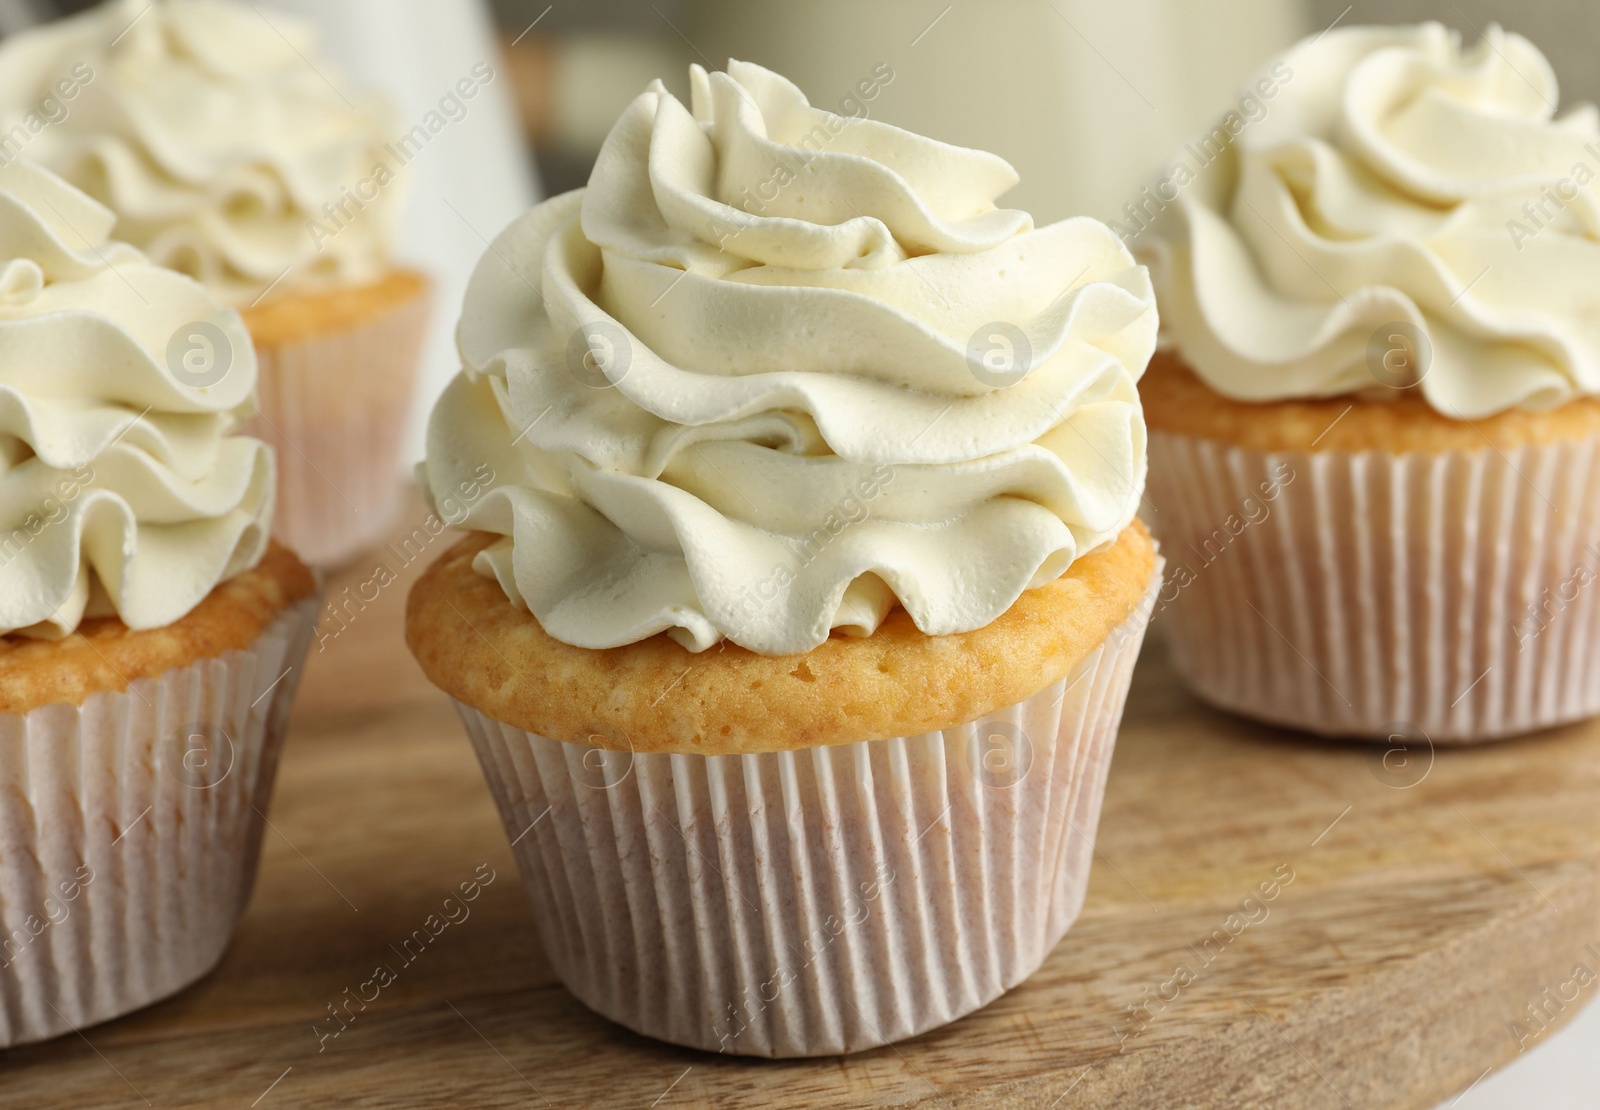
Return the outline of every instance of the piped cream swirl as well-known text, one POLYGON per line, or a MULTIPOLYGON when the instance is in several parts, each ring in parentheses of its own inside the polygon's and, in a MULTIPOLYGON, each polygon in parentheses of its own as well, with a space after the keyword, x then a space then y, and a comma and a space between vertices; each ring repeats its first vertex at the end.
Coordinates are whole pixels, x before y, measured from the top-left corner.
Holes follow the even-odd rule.
POLYGON ((274 483, 271 449, 255 439, 232 434, 255 386, 255 360, 243 322, 191 279, 152 265, 133 246, 109 240, 114 214, 47 172, 19 159, 0 168, 0 632, 55 637, 71 632, 85 615, 118 615, 132 629, 164 626, 184 616, 220 582, 257 563, 268 542, 274 483))
POLYGON ((1557 117, 1557 81, 1546 58, 1526 39, 1491 26, 1482 41, 1464 50, 1459 35, 1437 24, 1398 28, 1340 28, 1291 49, 1275 66, 1292 71, 1261 120, 1241 130, 1226 153, 1187 184, 1139 255, 1150 264, 1161 305, 1164 336, 1214 389, 1237 400, 1262 401, 1356 393, 1387 398, 1411 384, 1442 414, 1470 419, 1515 407, 1546 409, 1600 390, 1600 150, 1600 118, 1588 104, 1557 117), (1409 373, 1395 379, 1392 354, 1409 373))
POLYGON ((437 504, 461 501, 486 466, 496 477, 460 523, 506 537, 480 554, 477 565, 561 641, 593 649, 622 645, 665 631, 698 652, 725 638, 766 655, 806 652, 836 629, 870 635, 896 602, 930 635, 974 629, 1001 615, 1024 590, 1060 576, 1075 559, 1110 542, 1134 516, 1143 486, 1145 434, 1135 386, 1153 348, 1156 324, 1148 278, 1103 224, 1082 218, 1035 229, 1028 215, 993 203, 1017 178, 1002 159, 812 107, 792 84, 760 67, 733 62, 726 74, 692 70, 692 111, 657 83, 635 100, 608 137, 586 189, 549 200, 511 225, 485 255, 469 288, 457 336, 464 367, 433 411, 422 482, 437 504))
POLYGON ((140 247, 156 263, 189 273, 230 304, 250 303, 276 282, 279 290, 376 281, 387 266, 401 192, 399 184, 376 188, 373 169, 394 162, 382 149, 395 127, 386 106, 339 84, 337 71, 318 56, 309 27, 285 13, 227 0, 110 0, 80 15, 7 38, 0 46, 0 130, 12 131, 49 98, 60 117, 9 151, 39 161, 114 210, 118 237, 140 247), (57 91, 63 79, 76 88, 69 99, 57 91))

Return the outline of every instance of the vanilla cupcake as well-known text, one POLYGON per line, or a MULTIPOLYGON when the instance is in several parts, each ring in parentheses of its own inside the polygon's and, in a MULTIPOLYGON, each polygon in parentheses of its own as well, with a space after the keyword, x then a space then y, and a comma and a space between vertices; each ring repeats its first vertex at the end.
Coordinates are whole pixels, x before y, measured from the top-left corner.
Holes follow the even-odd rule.
POLYGON ((458 702, 531 892, 540 939, 562 981, 590 1008, 634 1030, 698 1049, 777 1056, 850 1052, 905 1038, 978 1009, 1033 972, 1079 913, 1113 740, 1158 573, 1155 549, 1135 515, 1144 478, 1144 433, 1136 387, 1157 330, 1147 277, 1104 225, 1084 218, 1035 229, 1027 214, 994 206, 1017 177, 1000 158, 810 107, 795 86, 760 67, 733 62, 725 74, 692 69, 693 110, 655 84, 630 106, 606 140, 587 188, 540 204, 506 230, 479 263, 457 333, 465 367, 433 410, 422 482, 434 503, 465 505, 466 538, 428 570, 409 597, 407 639, 427 675, 458 702))
POLYGON ((1600 189, 1600 124, 1590 105, 1556 116, 1557 81, 1543 55, 1525 39, 1495 28, 1468 50, 1453 31, 1431 24, 1404 28, 1342 28, 1296 46, 1266 70, 1254 122, 1237 115, 1177 161, 1157 194, 1173 201, 1139 243, 1156 281, 1164 346, 1142 387, 1151 434, 1151 502, 1173 568, 1166 595, 1175 663, 1195 690, 1214 704, 1265 720, 1336 736, 1467 742, 1526 732, 1600 713, 1600 390, 1600 189))
POLYGON ((428 312, 428 282, 390 259, 408 164, 431 137, 429 121, 406 133, 383 103, 343 86, 336 71, 318 55, 309 28, 286 14, 231 0, 111 0, 90 11, 4 40, 0 53, 0 156, 36 159, 115 211, 117 237, 142 249, 153 262, 187 273, 242 313, 257 350, 260 378, 252 432, 278 448, 280 494, 276 534, 314 565, 337 565, 375 545, 394 521, 401 491, 401 453, 428 312))
POLYGON ((0 1047, 41 1039, 126 1013, 186 986, 216 965, 249 895, 279 746, 318 606, 312 575, 286 548, 268 542, 275 484, 271 448, 237 432, 256 377, 249 338, 239 318, 189 278, 152 265, 136 248, 109 240, 114 214, 42 169, 14 160, 0 169, 0 1047))

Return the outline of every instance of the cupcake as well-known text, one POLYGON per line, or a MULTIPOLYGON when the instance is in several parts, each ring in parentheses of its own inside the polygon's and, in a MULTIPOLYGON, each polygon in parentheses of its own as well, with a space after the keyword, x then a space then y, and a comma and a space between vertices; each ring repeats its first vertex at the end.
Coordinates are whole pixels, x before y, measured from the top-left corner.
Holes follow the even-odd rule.
POLYGON ((735 61, 724 74, 692 69, 692 109, 655 84, 632 103, 609 135, 586 188, 542 203, 511 225, 480 261, 457 334, 464 367, 433 410, 421 483, 470 532, 415 584, 408 603, 407 640, 429 678, 454 698, 490 783, 532 898, 540 939, 562 981, 589 1008, 640 1033, 699 1049, 771 1056, 848 1053, 905 1038, 978 1009, 1032 974, 1081 909, 1108 762, 1159 568, 1155 548, 1137 518, 1146 443, 1135 384, 1155 344, 1149 279, 1103 223, 1081 218, 1036 229, 1027 213, 994 206, 1017 176, 1001 158, 923 138, 869 119, 867 93, 830 113, 773 72, 735 61))
POLYGON ((1168 610, 1173 658, 1186 680, 1207 702, 1267 721, 1330 736, 1470 742, 1527 732, 1600 713, 1600 372, 1600 331, 1593 326, 1600 272, 1600 123, 1592 106, 1556 115, 1557 84, 1546 58, 1526 40, 1495 27, 1469 49, 1446 27, 1341 28, 1292 48, 1253 84, 1241 110, 1189 147, 1135 215, 1153 217, 1138 252, 1150 265, 1163 320, 1162 348, 1142 386, 1151 438, 1150 501, 1173 571, 1159 608, 1168 610))
POLYGON ((238 431, 255 380, 255 364, 241 319, 188 277, 154 266, 134 247, 109 239, 115 215, 39 167, 15 159, 0 169, 0 695, 0 1047, 41 1039, 129 1012, 187 986, 216 965, 249 896, 277 754, 319 603, 311 573, 286 549, 269 541, 274 489, 273 451, 238 431))
POLYGON ((385 105, 362 93, 344 91, 334 70, 318 56, 308 28, 287 15, 228 0, 111 0, 87 12, 8 39, 0 47, 0 155, 40 161, 116 213, 116 236, 140 248, 154 262, 193 276, 224 304, 240 309, 258 352, 259 386, 250 432, 278 448, 280 498, 276 535, 314 565, 338 566, 377 544, 394 521, 403 485, 401 452, 428 312, 428 281, 390 260, 407 168, 445 121, 436 114, 404 134, 385 105))

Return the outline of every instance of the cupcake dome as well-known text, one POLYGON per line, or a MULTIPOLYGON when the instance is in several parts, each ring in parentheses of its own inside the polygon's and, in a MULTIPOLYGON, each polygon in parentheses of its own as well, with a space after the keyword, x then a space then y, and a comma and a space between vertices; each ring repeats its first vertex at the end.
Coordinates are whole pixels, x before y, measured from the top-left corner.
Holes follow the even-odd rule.
POLYGON ((255 387, 256 363, 242 320, 189 277, 152 265, 137 249, 110 238, 114 214, 43 169, 14 158, 0 167, 0 938, 0 1047, 42 1039, 131 1012, 190 984, 217 965, 249 896, 278 752, 319 604, 315 578, 291 552, 269 541, 275 467, 270 447, 238 432, 240 413, 255 387))
POLYGON ((1418 389, 1431 405, 1450 417, 1474 419, 1514 407, 1545 409, 1600 391, 1600 328, 1593 313, 1600 288, 1600 115, 1588 104, 1557 115, 1557 81, 1543 53, 1521 36, 1493 27, 1470 49, 1441 24, 1397 28, 1340 28, 1288 51, 1277 64, 1290 70, 1262 119, 1243 128, 1216 161, 1189 180, 1192 157, 1173 166, 1182 192, 1140 244, 1157 286, 1165 335, 1208 386, 1244 402, 1320 397, 1410 385, 1382 370, 1391 346, 1377 331, 1396 324, 1416 350, 1418 389))
MULTIPOLYGON (((233 0, 109 0, 85 13, 8 37, 0 46, 0 155, 34 158, 104 203, 116 216, 115 235, 142 249, 154 262, 189 274, 221 301, 239 308, 256 350, 259 384, 249 430, 277 449, 280 481, 275 535, 316 566, 337 567, 381 543, 398 513, 405 474, 401 456, 430 308, 427 277, 393 265, 391 254, 412 161, 448 121, 432 110, 406 130, 379 97, 343 86, 337 71, 318 52, 309 28, 285 13, 233 0)), ((486 62, 472 71, 473 83, 493 78, 486 62)))
POLYGON ((1201 697, 1227 709, 1323 735, 1468 743, 1524 733, 1600 713, 1600 603, 1572 583, 1600 572, 1600 431, 1600 335, 1593 308, 1599 274, 1600 120, 1592 106, 1557 115, 1558 91, 1548 63, 1527 40, 1494 27, 1470 49, 1441 25, 1339 29, 1300 44, 1270 64, 1277 91, 1254 121, 1227 127, 1227 141, 1192 143, 1162 182, 1170 202, 1141 241, 1163 312, 1163 347, 1145 380, 1155 524, 1173 559, 1171 641, 1175 665, 1201 697))
POLYGON ((493 473, 492 488, 466 511, 461 526, 502 535, 477 561, 557 639, 590 649, 629 644, 663 631, 698 652, 726 639, 766 654, 814 649, 835 628, 869 636, 897 603, 927 635, 971 631, 1003 613, 1023 591, 1059 577, 1076 558, 1106 546, 1133 520, 1144 481, 1144 434, 1135 385, 1155 342, 1148 279, 1104 225, 1083 218, 1036 229, 1026 213, 994 207, 1016 176, 1002 159, 812 107, 792 84, 760 67, 734 62, 726 74, 694 70, 692 107, 655 85, 631 104, 606 141, 587 190, 552 199, 513 224, 485 255, 469 289, 458 336, 465 368, 434 410, 423 482, 439 505, 493 473))
POLYGON ((237 313, 224 309, 195 281, 151 264, 137 249, 110 239, 114 214, 47 172, 20 160, 0 168, 0 512, 0 631, 57 637, 72 631, 83 616, 117 615, 133 630, 165 625, 184 616, 221 581, 257 564, 266 548, 273 506, 274 467, 268 447, 236 432, 256 381, 253 349, 237 313))
POLYGON ((231 304, 250 303, 281 278, 292 288, 361 284, 378 280, 386 270, 403 190, 395 159, 384 147, 400 131, 383 102, 330 84, 328 63, 306 64, 316 52, 309 27, 276 9, 269 18, 247 4, 221 0, 112 0, 84 13, 8 39, 0 47, 0 126, 9 130, 49 99, 58 104, 61 117, 23 143, 19 153, 54 170, 116 212, 118 237, 139 246, 155 263, 189 273, 231 304), (69 100, 57 91, 62 79, 71 79, 76 90, 69 100))
POLYGON ((1002 159, 813 107, 781 76, 734 61, 726 74, 693 69, 689 107, 655 84, 630 105, 608 138, 587 189, 539 205, 489 247, 470 286, 457 336, 465 367, 434 410, 421 479, 440 516, 472 531, 420 577, 408 597, 407 642, 429 678, 455 698, 530 889, 540 941, 565 985, 589 1007, 637 1032, 711 1051, 791 1057, 859 1051, 958 1020, 1032 975, 1080 912, 1106 773, 1161 561, 1136 513, 1143 484, 1145 435, 1136 386, 1155 341, 1149 279, 1105 225, 1081 218, 1043 228, 994 202, 1016 179, 1002 159))

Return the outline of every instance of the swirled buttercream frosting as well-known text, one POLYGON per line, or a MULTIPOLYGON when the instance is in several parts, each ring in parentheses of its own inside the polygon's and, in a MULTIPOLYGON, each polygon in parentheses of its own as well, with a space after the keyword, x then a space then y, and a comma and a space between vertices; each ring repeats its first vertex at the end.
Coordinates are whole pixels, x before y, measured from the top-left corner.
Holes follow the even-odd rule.
POLYGON ((475 562, 556 639, 589 649, 624 645, 664 631, 695 652, 727 639, 762 654, 804 653, 836 630, 867 636, 897 603, 929 635, 974 630, 1003 613, 1023 591, 1058 577, 1076 558, 1109 544, 1135 515, 1145 476, 1145 432, 1135 384, 1155 345, 1156 320, 1147 276, 1105 225, 1083 218, 1036 229, 1027 213, 995 207, 1017 176, 1001 158, 920 137, 869 118, 815 109, 792 83, 757 66, 732 62, 725 74, 693 69, 691 107, 655 83, 629 106, 607 139, 586 188, 543 202, 512 224, 486 252, 469 287, 457 336, 464 367, 433 410, 421 480, 435 503, 466 527, 501 535, 475 562))
POLYGON ((1136 252, 1150 265, 1161 307, 1164 337, 1214 390, 1237 400, 1266 401, 1357 393, 1392 397, 1414 387, 1444 415, 1469 419, 1517 407, 1544 410, 1600 389, 1600 120, 1592 105, 1557 114, 1558 84, 1546 57, 1526 39, 1493 26, 1470 48, 1441 24, 1409 27, 1337 29, 1294 47, 1272 65, 1271 100, 1253 100, 1265 114, 1186 149, 1162 184, 1178 194, 1136 252))
POLYGON ((310 289, 375 281, 386 269, 397 216, 400 157, 384 145, 396 130, 386 105, 344 86, 335 70, 318 56, 309 27, 277 9, 227 0, 111 0, 82 14, 7 38, 0 46, 0 151, 40 162, 115 211, 116 232, 157 263, 194 276, 229 304, 249 303, 268 290, 310 289))
POLYGON ((0 167, 0 632, 56 638, 73 630, 84 616, 117 615, 134 630, 162 626, 183 617, 221 581, 258 563, 268 541, 275 481, 270 448, 255 439, 232 434, 255 386, 255 359, 241 319, 186 276, 152 265, 135 247, 109 239, 115 215, 48 172, 19 159, 0 167))

